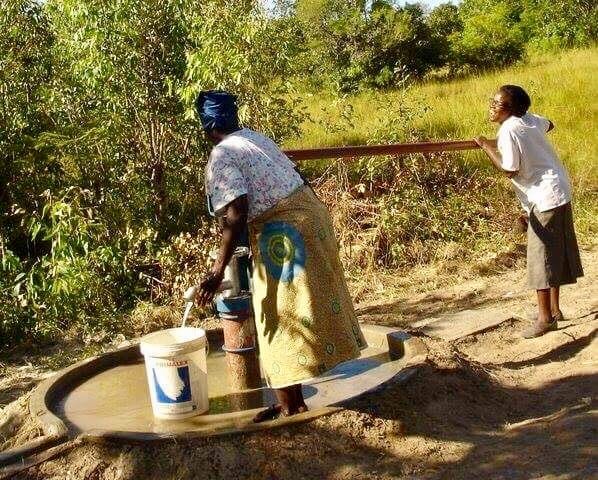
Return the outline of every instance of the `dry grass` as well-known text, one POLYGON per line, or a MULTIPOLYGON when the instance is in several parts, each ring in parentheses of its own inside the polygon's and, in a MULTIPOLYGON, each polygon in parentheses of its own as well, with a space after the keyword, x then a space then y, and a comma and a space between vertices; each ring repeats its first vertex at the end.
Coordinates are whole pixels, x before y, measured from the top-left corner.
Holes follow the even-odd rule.
POLYGON ((41 435, 42 429, 29 414, 29 393, 22 396, 4 408, 0 410, 0 452, 23 444, 41 435))

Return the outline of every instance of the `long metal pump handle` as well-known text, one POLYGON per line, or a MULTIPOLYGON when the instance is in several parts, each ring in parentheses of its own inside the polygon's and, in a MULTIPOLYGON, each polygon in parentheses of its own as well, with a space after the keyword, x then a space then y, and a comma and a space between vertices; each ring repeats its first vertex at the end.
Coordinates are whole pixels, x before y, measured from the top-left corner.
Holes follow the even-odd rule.
POLYGON ((465 140, 461 141, 429 142, 378 145, 367 145, 335 147, 291 150, 285 150, 285 154, 291 159, 295 161, 300 161, 330 158, 351 158, 365 156, 390 155, 398 155, 416 153, 467 150, 481 148, 472 140, 465 140))

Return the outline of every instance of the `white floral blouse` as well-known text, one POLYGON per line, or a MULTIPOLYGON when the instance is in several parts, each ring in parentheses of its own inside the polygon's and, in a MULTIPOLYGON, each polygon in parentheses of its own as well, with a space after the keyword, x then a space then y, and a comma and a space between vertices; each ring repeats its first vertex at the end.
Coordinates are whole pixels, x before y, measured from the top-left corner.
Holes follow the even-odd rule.
POLYGON ((212 149, 207 166, 205 178, 208 201, 213 212, 217 215, 222 214, 225 206, 243 194, 247 194, 249 207, 248 214, 249 221, 275 205, 282 199, 287 197, 303 184, 303 180, 297 172, 294 165, 272 140, 257 132, 245 128, 229 135, 212 149))

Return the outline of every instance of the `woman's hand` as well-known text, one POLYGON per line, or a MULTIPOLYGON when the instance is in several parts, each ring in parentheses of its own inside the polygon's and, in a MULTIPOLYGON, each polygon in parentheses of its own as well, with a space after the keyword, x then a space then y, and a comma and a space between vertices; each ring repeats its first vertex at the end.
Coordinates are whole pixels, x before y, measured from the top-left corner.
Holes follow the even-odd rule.
POLYGON ((198 292, 196 297, 197 301, 200 306, 204 306, 211 302, 214 296, 222 282, 224 275, 223 271, 219 270, 215 270, 210 272, 200 283, 198 292))
POLYGON ((486 151, 487 149, 494 150, 497 148, 497 140, 495 139, 489 139, 484 136, 478 136, 480 137, 475 137, 474 140, 482 149, 486 151))
POLYGON ((527 214, 523 214, 518 217, 517 222, 517 231, 521 233, 525 233, 527 231, 529 223, 529 217, 527 214))
POLYGON ((486 149, 491 147, 491 144, 489 140, 484 136, 478 136, 480 137, 475 137, 474 140, 482 149, 486 150, 486 149))

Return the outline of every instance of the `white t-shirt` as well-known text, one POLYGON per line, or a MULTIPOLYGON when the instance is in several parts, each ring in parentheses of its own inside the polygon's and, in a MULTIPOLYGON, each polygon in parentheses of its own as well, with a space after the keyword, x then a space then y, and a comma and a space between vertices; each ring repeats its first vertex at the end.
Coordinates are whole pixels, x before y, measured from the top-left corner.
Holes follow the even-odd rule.
POLYGON ((570 202, 572 197, 570 180, 558 156, 546 137, 550 122, 546 119, 535 114, 527 113, 521 117, 513 116, 509 117, 501 126, 498 133, 497 145, 502 157, 502 168, 507 171, 518 171, 518 174, 511 178, 514 187, 524 209, 529 213, 534 206, 541 212, 552 209, 570 202))
POLYGON ((207 166, 205 178, 206 190, 211 207, 216 214, 222 214, 225 206, 243 194, 247 194, 249 207, 248 216, 249 221, 275 205, 282 199, 287 197, 304 183, 291 161, 272 140, 257 132, 245 128, 228 135, 212 149, 207 166))

